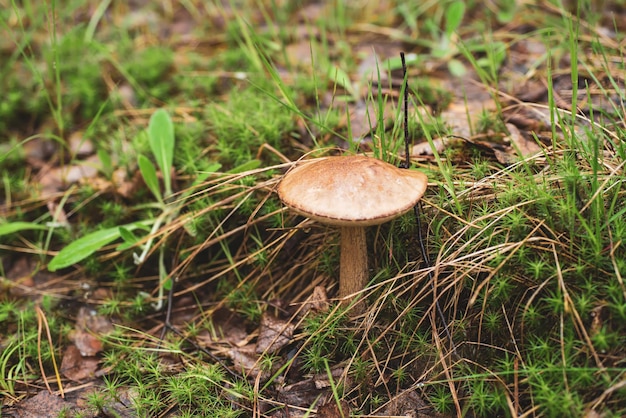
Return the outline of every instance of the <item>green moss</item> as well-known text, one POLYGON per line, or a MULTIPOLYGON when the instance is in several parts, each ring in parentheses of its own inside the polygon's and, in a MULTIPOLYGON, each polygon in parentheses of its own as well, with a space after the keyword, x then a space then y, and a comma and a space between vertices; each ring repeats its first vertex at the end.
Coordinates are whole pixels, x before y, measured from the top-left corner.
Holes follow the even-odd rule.
POLYGON ((263 144, 268 144, 275 148, 280 150, 282 141, 287 138, 288 132, 293 129, 294 121, 292 113, 268 94, 252 86, 241 90, 236 89, 231 92, 225 104, 214 103, 206 107, 205 117, 210 126, 211 135, 216 144, 217 159, 228 167, 234 167, 252 160, 256 155, 263 144))

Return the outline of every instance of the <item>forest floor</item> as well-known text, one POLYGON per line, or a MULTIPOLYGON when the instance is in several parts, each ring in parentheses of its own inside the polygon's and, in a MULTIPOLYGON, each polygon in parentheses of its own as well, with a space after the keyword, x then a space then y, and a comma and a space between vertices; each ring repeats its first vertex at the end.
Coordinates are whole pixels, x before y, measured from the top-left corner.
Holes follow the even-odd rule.
POLYGON ((82 417, 189 416, 321 417, 582 416, 589 418, 626 416, 626 70, 626 3, 622 0, 562 2, 554 0, 482 2, 448 0, 436 2, 374 1, 97 1, 41 2, 0 0, 0 414, 15 417, 74 416, 82 417), (428 175, 428 189, 414 212, 367 230, 369 283, 362 291, 339 301, 339 230, 298 215, 283 205, 275 191, 283 176, 303 159, 361 154, 428 175), (399 54, 406 56, 406 74, 399 54))

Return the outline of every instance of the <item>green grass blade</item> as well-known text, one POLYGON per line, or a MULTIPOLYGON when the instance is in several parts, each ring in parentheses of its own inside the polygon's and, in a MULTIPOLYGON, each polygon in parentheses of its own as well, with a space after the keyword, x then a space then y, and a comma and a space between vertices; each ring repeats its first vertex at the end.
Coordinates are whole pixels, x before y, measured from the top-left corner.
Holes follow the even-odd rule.
POLYGON ((0 236, 2 236, 26 230, 46 230, 50 228, 36 223, 26 222, 13 222, 8 224, 0 225, 0 236))

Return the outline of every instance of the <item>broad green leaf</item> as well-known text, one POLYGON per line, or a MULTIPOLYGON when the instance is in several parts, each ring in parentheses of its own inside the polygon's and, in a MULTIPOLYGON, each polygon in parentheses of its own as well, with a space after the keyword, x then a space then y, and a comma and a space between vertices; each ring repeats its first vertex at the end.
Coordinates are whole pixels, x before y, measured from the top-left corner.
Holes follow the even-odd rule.
POLYGON ((123 226, 119 227, 121 237, 124 242, 115 248, 116 251, 123 251, 136 245, 140 238, 127 228, 123 226))
MULTIPOLYGON (((117 251, 123 251, 133 247, 140 241, 142 237, 135 235, 131 230, 124 226, 120 226, 120 236, 124 242, 119 245, 114 249, 117 251)), ((144 232, 148 232, 151 230, 143 224, 134 224, 136 229, 140 229, 146 231, 144 232)))
POLYGON ((465 11, 465 1, 456 1, 451 3, 446 10, 445 15, 446 20, 445 27, 445 33, 449 36, 458 29, 463 19, 465 11))
POLYGON ((0 225, 0 236, 6 235, 25 230, 46 230, 50 228, 39 224, 27 222, 12 222, 6 224, 0 225))
POLYGON ((146 184, 158 201, 162 201, 162 197, 160 189, 156 170, 154 166, 150 160, 146 157, 140 154, 138 158, 138 163, 143 179, 146 184))
MULTIPOLYGON (((91 255, 99 249, 120 238, 121 234, 120 227, 114 227, 93 232, 82 237, 71 243, 61 250, 50 262, 48 266, 49 271, 55 271, 70 266, 79 262, 91 255)), ((139 224, 130 224, 123 226, 130 231, 137 228, 139 224)))
POLYGON ((167 198, 171 193, 171 186, 170 169, 173 163, 173 156, 175 140, 174 135, 174 129, 172 121, 167 111, 163 109, 158 109, 152 116, 149 123, 148 133, 150 146, 158 166, 162 173, 165 186, 165 194, 167 198))
POLYGON ((84 259, 92 254, 99 249, 105 246, 120 237, 119 227, 115 227, 94 232, 87 235, 71 243, 60 251, 50 262, 48 266, 48 271, 53 271, 70 266, 84 259))
POLYGON ((120 233, 121 238, 127 243, 132 243, 132 244, 136 243, 139 239, 132 231, 127 228, 122 226, 123 227, 119 227, 120 233))

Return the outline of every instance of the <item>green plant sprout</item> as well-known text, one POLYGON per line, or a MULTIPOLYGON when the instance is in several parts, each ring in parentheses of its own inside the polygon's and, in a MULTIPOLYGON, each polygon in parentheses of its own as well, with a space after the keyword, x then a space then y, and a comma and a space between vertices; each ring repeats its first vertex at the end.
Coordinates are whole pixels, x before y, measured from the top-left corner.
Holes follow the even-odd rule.
MULTIPOLYGON (((93 232, 82 237, 71 243, 61 250, 48 264, 48 270, 53 271, 78 263, 102 248, 121 238, 124 242, 115 249, 121 251, 138 245, 143 250, 139 255, 132 253, 135 264, 139 265, 144 263, 153 246, 155 237, 160 228, 176 219, 193 187, 183 194, 179 200, 173 201, 171 173, 175 143, 174 127, 169 114, 163 109, 159 109, 151 117, 148 128, 148 135, 150 148, 163 178, 164 190, 162 194, 156 168, 146 156, 139 155, 137 163, 145 183, 157 202, 151 205, 161 212, 153 219, 149 219, 93 232), (133 231, 144 230, 148 231, 147 238, 138 237, 133 231)), ((165 264, 165 246, 161 244, 158 248, 159 289, 158 300, 154 307, 157 311, 163 308, 164 290, 169 289, 168 274, 165 264)), ((0 234, 14 232, 27 229, 42 229, 30 223, 21 223, 16 225, 8 224, 0 228, 0 234)), ((196 184, 200 183, 212 172, 221 168, 216 162, 196 178, 196 184)))

